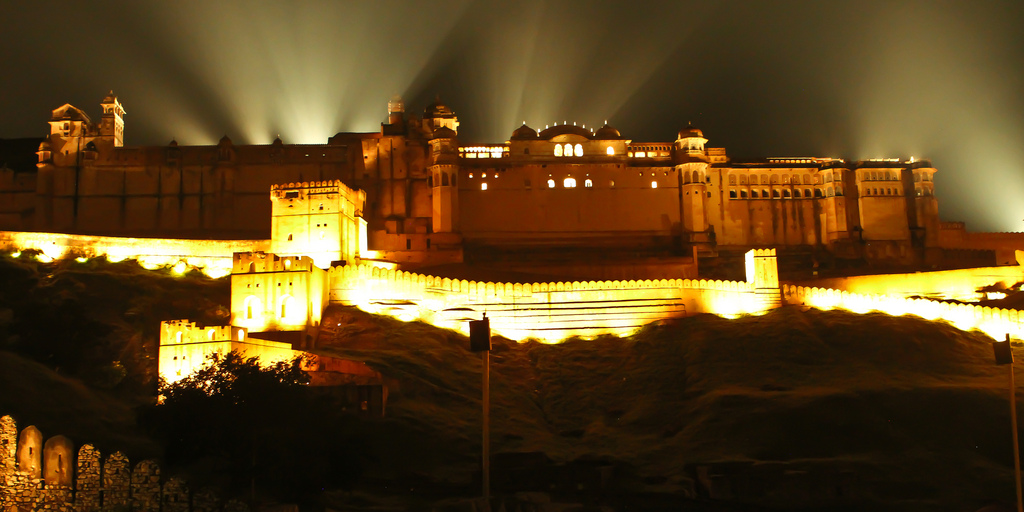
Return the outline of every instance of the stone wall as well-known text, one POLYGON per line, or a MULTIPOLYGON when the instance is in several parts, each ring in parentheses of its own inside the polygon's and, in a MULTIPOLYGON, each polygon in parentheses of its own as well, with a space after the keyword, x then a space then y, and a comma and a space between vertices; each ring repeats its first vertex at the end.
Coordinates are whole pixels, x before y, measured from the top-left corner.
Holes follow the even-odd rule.
POLYGON ((75 458, 72 441, 63 436, 53 436, 44 443, 42 433, 33 426, 26 427, 19 437, 15 421, 9 415, 0 418, 0 512, 92 512, 103 510, 132 512, 248 512, 248 507, 244 502, 233 500, 223 503, 214 490, 205 489, 190 497, 188 485, 179 477, 162 481, 159 465, 154 460, 142 460, 131 469, 130 460, 123 453, 115 452, 103 460, 100 452, 91 444, 82 445, 75 458))

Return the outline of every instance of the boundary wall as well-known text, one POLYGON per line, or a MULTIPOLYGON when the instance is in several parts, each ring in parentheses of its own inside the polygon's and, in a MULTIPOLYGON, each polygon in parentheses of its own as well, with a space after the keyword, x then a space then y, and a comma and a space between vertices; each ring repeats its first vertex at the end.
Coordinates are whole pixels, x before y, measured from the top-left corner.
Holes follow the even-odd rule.
POLYGON ((995 286, 1005 289, 1024 281, 1024 267, 1014 266, 985 267, 927 272, 895 274, 882 274, 819 279, 797 284, 820 288, 832 288, 860 294, 869 294, 899 296, 909 298, 914 296, 940 300, 950 300, 973 301, 979 299, 979 289, 995 286))
POLYGON ((222 502, 216 490, 207 487, 192 494, 185 481, 179 477, 162 478, 159 465, 154 460, 144 460, 132 467, 128 458, 119 451, 104 458, 92 444, 84 444, 75 453, 72 441, 61 435, 51 437, 44 442, 42 433, 34 426, 28 426, 19 433, 14 419, 4 415, 0 420, 0 511, 98 512, 102 510, 117 510, 129 512, 248 512, 249 507, 238 499, 222 502))
POLYGON ((833 289, 783 285, 783 299, 785 304, 808 306, 823 310, 842 309, 861 314, 876 311, 895 316, 911 314, 930 320, 944 320, 961 330, 968 331, 975 329, 980 330, 994 339, 1001 340, 1008 334, 1018 340, 1024 339, 1024 330, 1021 323, 1024 318, 1024 312, 1016 310, 904 297, 889 295, 861 294, 833 289))
POLYGON ((467 332, 467 320, 478 319, 486 312, 495 333, 517 341, 533 338, 548 342, 556 342, 571 336, 591 337, 603 334, 627 335, 652 322, 698 313, 710 313, 729 317, 747 313, 762 313, 768 308, 764 297, 753 282, 683 279, 525 283, 504 283, 468 281, 379 268, 368 265, 331 267, 329 274, 331 303, 356 306, 371 313, 387 314, 406 321, 419 320, 441 327, 467 332))
POLYGON ((237 252, 264 251, 269 250, 271 240, 213 240, 134 238, 33 232, 20 232, 0 231, 0 249, 12 251, 37 250, 50 261, 67 256, 92 257, 106 256, 111 262, 134 258, 142 266, 149 269, 183 262, 187 265, 201 270, 211 277, 217 278, 231 274, 233 254, 237 252))

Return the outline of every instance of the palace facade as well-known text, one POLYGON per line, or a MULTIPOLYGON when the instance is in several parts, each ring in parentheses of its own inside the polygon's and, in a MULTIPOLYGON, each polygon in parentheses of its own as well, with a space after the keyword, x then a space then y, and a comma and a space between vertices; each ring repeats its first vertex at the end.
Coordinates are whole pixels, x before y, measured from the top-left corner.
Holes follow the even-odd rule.
MULTIPOLYGON (((939 214, 933 184, 935 169, 928 161, 878 160, 852 162, 831 158, 769 158, 753 161, 732 160, 723 148, 709 147, 701 130, 687 126, 672 139, 653 142, 634 141, 607 124, 595 130, 561 123, 538 130, 523 124, 503 142, 473 145, 459 140, 457 115, 439 101, 426 108, 422 117, 407 115, 400 100, 389 103, 387 120, 376 133, 339 133, 320 145, 286 145, 279 139, 268 145, 236 145, 226 135, 216 146, 124 146, 124 109, 113 92, 102 100, 100 122, 95 122, 83 111, 67 103, 51 112, 48 136, 38 145, 36 168, 0 170, 0 230, 166 238, 267 239, 275 222, 284 222, 266 193, 275 184, 341 181, 347 189, 359 191, 362 204, 338 205, 348 223, 312 221, 301 236, 353 240, 340 234, 318 233, 365 224, 364 250, 408 268, 466 261, 581 260, 583 254, 608 260, 670 261, 758 247, 803 248, 848 258, 923 265, 939 246, 939 214)), ((339 252, 352 259, 360 249, 352 245, 339 252)))

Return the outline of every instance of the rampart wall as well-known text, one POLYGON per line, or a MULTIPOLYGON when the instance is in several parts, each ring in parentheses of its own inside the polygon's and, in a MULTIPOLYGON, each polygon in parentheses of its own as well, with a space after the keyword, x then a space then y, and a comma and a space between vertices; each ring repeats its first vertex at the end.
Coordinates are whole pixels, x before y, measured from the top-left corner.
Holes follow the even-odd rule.
POLYGON ((236 500, 222 501, 215 490, 208 488, 192 493, 185 481, 177 477, 163 478, 158 464, 152 460, 144 460, 132 467, 128 458, 119 451, 104 458, 92 444, 85 444, 75 452, 73 443, 65 436, 54 436, 43 442, 43 434, 34 426, 25 427, 19 434, 15 421, 8 415, 0 418, 0 510, 7 512, 47 511, 54 512, 96 512, 102 510, 120 510, 136 512, 248 512, 248 505, 236 500))
POLYGON ((890 295, 862 294, 832 289, 783 285, 783 302, 789 305, 802 305, 824 310, 841 309, 863 314, 874 310, 896 316, 910 314, 931 320, 944 320, 961 330, 968 331, 976 328, 995 339, 1004 339, 1007 334, 1016 339, 1024 339, 1024 330, 1021 323, 1024 313, 1016 310, 904 297, 890 295))
POLYGON ((859 294, 869 294, 905 297, 917 297, 941 300, 950 300, 973 301, 978 299, 978 290, 990 286, 1008 288, 1024 280, 1024 266, 1000 266, 928 272, 855 276, 819 279, 812 282, 794 284, 825 288, 831 288, 859 294))
POLYGON ((151 268, 183 262, 192 267, 200 269, 213 278, 231 274, 233 254, 237 252, 266 251, 270 245, 270 240, 210 240, 133 238, 30 232, 20 232, 0 231, 0 250, 16 251, 39 250, 49 259, 57 259, 67 256, 96 257, 105 256, 112 261, 134 258, 144 267, 151 268))
POLYGON ((675 317, 698 313, 710 313, 725 316, 762 312, 770 307, 771 297, 749 282, 678 279, 627 281, 590 281, 531 283, 497 283, 451 279, 361 265, 333 267, 330 271, 330 302, 353 305, 370 312, 391 315, 407 321, 419 319, 437 326, 465 331, 468 319, 478 319, 486 312, 495 333, 516 340, 531 338, 554 342, 571 336, 589 337, 604 334, 627 335, 646 324, 675 317))

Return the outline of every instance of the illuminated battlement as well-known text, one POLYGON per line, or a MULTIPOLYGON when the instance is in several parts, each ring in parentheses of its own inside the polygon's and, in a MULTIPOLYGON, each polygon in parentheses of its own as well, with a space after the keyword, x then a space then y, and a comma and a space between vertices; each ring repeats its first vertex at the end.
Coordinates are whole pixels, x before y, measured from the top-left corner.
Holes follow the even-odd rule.
POLYGON ((224 355, 232 351, 237 351, 245 357, 257 357, 266 364, 289 360, 295 355, 289 344, 248 337, 247 328, 236 326, 202 326, 188 320, 173 320, 161 322, 158 364, 160 376, 170 383, 188 375, 205 364, 210 356, 214 354, 224 355))

